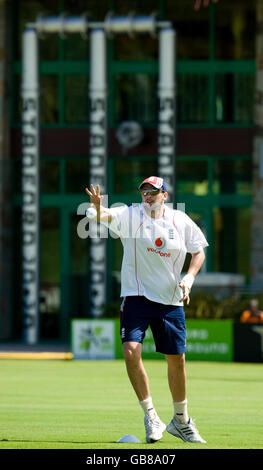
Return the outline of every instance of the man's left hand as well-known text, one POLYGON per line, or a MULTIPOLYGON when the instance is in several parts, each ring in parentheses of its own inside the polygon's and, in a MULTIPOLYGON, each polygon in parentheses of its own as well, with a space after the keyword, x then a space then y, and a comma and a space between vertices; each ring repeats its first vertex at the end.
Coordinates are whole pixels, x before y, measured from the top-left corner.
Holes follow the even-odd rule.
POLYGON ((179 288, 180 286, 183 291, 183 296, 181 300, 180 298, 180 302, 186 300, 187 304, 187 306, 190 302, 190 295, 189 297, 190 292, 190 288, 186 286, 183 280, 179 283, 179 288))

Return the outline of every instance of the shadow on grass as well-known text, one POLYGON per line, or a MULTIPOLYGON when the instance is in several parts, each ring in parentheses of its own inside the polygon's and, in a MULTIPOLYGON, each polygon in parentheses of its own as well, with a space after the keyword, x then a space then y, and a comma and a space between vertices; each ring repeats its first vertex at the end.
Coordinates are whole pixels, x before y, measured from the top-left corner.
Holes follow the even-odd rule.
POLYGON ((114 441, 106 441, 108 440, 98 442, 88 441, 73 441, 67 440, 69 441, 55 440, 43 440, 23 439, 8 439, 2 438, 4 439, 0 439, 0 443, 3 442, 8 442, 12 443, 17 442, 38 443, 36 442, 55 444, 55 443, 62 444, 84 444, 82 445, 88 444, 92 444, 96 445, 105 443, 106 444, 115 444, 118 442, 114 441))

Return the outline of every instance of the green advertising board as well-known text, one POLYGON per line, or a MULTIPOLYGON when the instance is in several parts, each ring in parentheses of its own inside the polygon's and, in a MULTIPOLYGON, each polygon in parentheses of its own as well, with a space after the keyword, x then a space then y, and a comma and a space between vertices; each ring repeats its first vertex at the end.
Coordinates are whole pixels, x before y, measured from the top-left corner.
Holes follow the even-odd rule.
MULTIPOLYGON (((109 320, 76 319, 72 321, 71 330, 71 341, 72 351, 75 359, 123 359, 122 347, 119 330, 119 319, 109 320)), ((186 323, 187 338, 186 343, 186 360, 192 360, 217 361, 233 361, 233 322, 230 320, 187 320, 186 323)), ((143 343, 143 359, 163 359, 165 355, 155 352, 155 346, 150 327, 146 333, 143 343)))
MULTIPOLYGON (((186 348, 186 360, 223 361, 233 361, 233 322, 230 320, 186 320, 186 348)), ((146 359, 162 359, 164 358, 163 354, 157 353, 155 351, 155 346, 152 334, 150 328, 149 328, 146 333, 143 343, 143 351, 142 356, 146 359)), ((116 335, 116 358, 120 358, 123 357, 120 337, 119 332, 119 320, 115 321, 116 335)))
POLYGON ((191 360, 224 361, 233 361, 233 322, 230 320, 186 320, 186 343, 187 347, 186 354, 186 359, 191 360))

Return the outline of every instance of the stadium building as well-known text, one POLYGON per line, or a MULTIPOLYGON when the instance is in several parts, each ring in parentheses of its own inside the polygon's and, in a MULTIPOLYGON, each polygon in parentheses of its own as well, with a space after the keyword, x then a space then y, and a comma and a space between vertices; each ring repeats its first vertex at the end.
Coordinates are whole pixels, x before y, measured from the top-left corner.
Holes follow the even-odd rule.
MULTIPOLYGON (((0 0, 0 103, 0 231, 0 266, 1 270, 0 299, 0 339, 5 340, 21 338, 23 334, 22 261, 22 113, 21 88, 22 64, 22 33, 27 23, 36 21, 40 14, 50 16, 87 14, 94 21, 104 21, 112 11, 114 15, 155 15, 161 21, 172 21, 176 33, 176 120, 175 203, 185 203, 185 210, 204 231, 210 244, 202 272, 203 283, 227 288, 233 283, 239 290, 263 291, 263 151, 262 74, 263 29, 256 24, 263 22, 263 1, 223 0, 194 12, 191 0, 37 0, 0 0)), ((80 238, 76 229, 81 218, 76 212, 80 204, 89 201, 84 191, 89 182, 89 120, 90 37, 77 34, 56 34, 42 35, 39 40, 40 108, 40 158, 39 339, 69 339, 70 319, 90 316, 90 298, 89 239, 80 238)), ((155 34, 125 34, 107 35, 107 79, 108 135, 107 188, 110 204, 117 202, 130 203, 139 201, 137 187, 144 177, 157 174, 158 131, 158 38, 155 34), (136 124, 134 142, 129 134, 134 128, 122 129, 131 121, 136 124)), ((119 295, 119 278, 122 250, 120 242, 112 237, 107 238, 107 268, 104 274, 107 284, 107 303, 115 301, 119 295)))

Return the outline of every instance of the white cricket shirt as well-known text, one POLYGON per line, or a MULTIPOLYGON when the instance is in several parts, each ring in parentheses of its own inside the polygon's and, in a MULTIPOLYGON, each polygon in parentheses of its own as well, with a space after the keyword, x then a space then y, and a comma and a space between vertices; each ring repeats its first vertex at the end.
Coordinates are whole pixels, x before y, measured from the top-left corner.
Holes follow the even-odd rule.
POLYGON ((124 249, 121 272, 121 297, 130 296, 143 296, 155 302, 171 305, 184 305, 180 300, 182 296, 182 291, 179 285, 182 270, 187 252, 194 253, 209 245, 200 229, 183 211, 173 210, 165 205, 164 216, 158 219, 151 218, 146 212, 142 203, 129 206, 122 206, 110 209, 112 219, 110 223, 104 223, 112 232, 120 237, 124 249))

